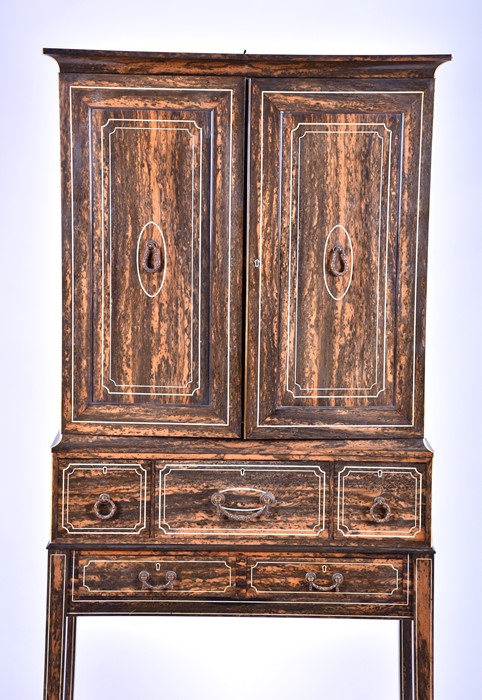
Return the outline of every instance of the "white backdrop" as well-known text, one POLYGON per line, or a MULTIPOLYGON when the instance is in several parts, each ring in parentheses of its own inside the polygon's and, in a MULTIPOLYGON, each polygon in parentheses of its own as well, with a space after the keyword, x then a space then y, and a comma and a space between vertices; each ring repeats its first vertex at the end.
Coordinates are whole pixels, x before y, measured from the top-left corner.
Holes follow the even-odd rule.
MULTIPOLYGON (((45 546, 49 536, 50 444, 60 424, 60 194, 56 63, 41 54, 41 47, 210 52, 286 53, 454 53, 454 61, 438 70, 435 111, 430 234, 427 345, 426 434, 436 452, 434 475, 434 541, 436 548, 436 700, 479 700, 482 696, 480 583, 482 579, 480 535, 481 481, 480 435, 482 431, 481 396, 481 149, 479 121, 481 113, 481 6, 479 0, 406 0, 402 3, 351 0, 335 3, 248 0, 235 4, 218 0, 171 2, 164 0, 114 1, 20 0, 3 3, 0 20, 1 84, 1 298, 2 312, 0 351, 3 376, 1 467, 2 508, 1 513, 2 562, 0 574, 2 607, 0 696, 9 700, 30 700, 42 697, 46 563, 45 546)), ((334 695, 338 700, 397 699, 397 626, 396 622, 163 618, 106 618, 80 620, 76 700, 142 697, 176 700, 263 699, 334 695)))

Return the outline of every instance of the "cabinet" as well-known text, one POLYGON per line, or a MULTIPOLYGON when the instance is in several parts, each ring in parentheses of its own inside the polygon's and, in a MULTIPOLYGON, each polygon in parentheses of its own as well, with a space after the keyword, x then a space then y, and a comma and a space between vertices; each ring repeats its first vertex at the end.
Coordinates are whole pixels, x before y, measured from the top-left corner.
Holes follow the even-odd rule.
POLYGON ((53 512, 49 562, 45 699, 73 700, 76 617, 104 613, 377 617, 401 620, 400 672, 402 700, 433 698, 431 496, 431 451, 423 439, 424 337, 430 158, 434 71, 448 56, 335 57, 195 55, 47 50, 60 65, 63 247, 63 350, 62 437, 53 449, 53 512))

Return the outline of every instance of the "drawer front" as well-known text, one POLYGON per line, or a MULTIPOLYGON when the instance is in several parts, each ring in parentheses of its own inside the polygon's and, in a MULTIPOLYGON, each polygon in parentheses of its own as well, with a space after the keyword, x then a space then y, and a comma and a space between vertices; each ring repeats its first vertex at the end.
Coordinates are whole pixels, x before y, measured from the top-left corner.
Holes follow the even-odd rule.
POLYGON ((313 537, 326 536, 325 519, 326 488, 328 467, 314 464, 244 463, 158 463, 156 514, 158 536, 197 536, 201 538, 232 537, 291 537, 296 536, 313 537))
POLYGON ((147 602, 196 597, 205 598, 232 598, 236 589, 235 570, 235 559, 231 556, 197 556, 196 553, 164 555, 150 553, 133 555, 119 553, 114 555, 82 553, 74 563, 74 589, 73 600, 133 599, 147 602))
POLYGON ((140 462, 71 462, 61 466, 60 533, 91 535, 105 534, 126 535, 138 535, 147 531, 147 494, 148 466, 140 462))
POLYGON ((281 556, 267 559, 250 561, 248 565, 248 597, 281 599, 303 603, 308 602, 334 605, 353 604, 409 604, 409 585, 408 558, 395 559, 314 557, 288 558, 281 556))
POLYGON ((337 464, 336 473, 337 495, 337 525, 335 529, 335 539, 352 538, 400 538, 416 540, 424 540, 426 535, 425 528, 425 495, 424 491, 427 487, 426 464, 348 464, 337 464))

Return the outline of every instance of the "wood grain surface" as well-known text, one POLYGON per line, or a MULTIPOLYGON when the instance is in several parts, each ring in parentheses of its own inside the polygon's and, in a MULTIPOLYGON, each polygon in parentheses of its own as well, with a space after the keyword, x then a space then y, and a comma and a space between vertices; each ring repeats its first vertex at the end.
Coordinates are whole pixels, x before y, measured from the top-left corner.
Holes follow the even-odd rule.
POLYGON ((355 558, 306 556, 302 555, 295 557, 291 554, 285 557, 274 555, 268 556, 266 561, 257 558, 248 560, 248 596, 281 598, 299 602, 315 600, 324 604, 339 605, 347 603, 390 603, 409 604, 408 559, 372 558, 364 559, 360 557, 355 558), (341 574, 343 578, 338 591, 329 591, 309 590, 306 574, 310 572, 316 574, 316 584, 322 587, 331 587, 334 574, 341 574))
POLYGON ((175 541, 196 542, 250 540, 272 538, 272 542, 297 540, 301 537, 321 539, 328 537, 329 477, 329 464, 278 463, 266 462, 259 463, 245 462, 226 462, 205 462, 191 463, 169 462, 156 462, 156 512, 154 532, 160 542, 167 539, 175 541), (273 501, 265 512, 261 498, 265 494, 269 494, 273 501), (212 496, 222 494, 224 501, 220 509, 213 504, 212 496), (229 520, 229 515, 233 518, 251 518, 247 520, 229 520))
POLYGON ((58 525, 58 532, 65 535, 66 533, 86 536, 93 535, 123 537, 135 536, 136 540, 149 534, 151 464, 141 460, 126 462, 119 460, 117 462, 96 460, 92 462, 80 461, 61 461, 57 475, 58 485, 58 510, 60 518, 58 525), (103 494, 111 500, 103 504, 100 499, 103 494), (112 511, 113 516, 104 518, 98 516, 109 516, 112 511))
POLYGON ((53 449, 52 542, 49 546, 45 700, 73 700, 76 617, 99 614, 284 616, 400 619, 401 700, 433 700, 433 554, 430 527, 432 450, 423 438, 426 268, 434 70, 451 56, 278 56, 46 50, 60 65, 63 262, 63 349, 62 434, 53 449), (176 572, 168 588, 167 571, 176 572))
POLYGON ((426 533, 430 531, 429 515, 430 511, 431 475, 431 464, 369 462, 354 464, 337 463, 335 470, 336 508, 336 526, 334 532, 335 539, 350 539, 355 540, 393 538, 405 538, 414 541, 430 543, 426 533))
POLYGON ((48 48, 43 51, 58 62, 62 73, 129 74, 171 74, 264 76, 324 77, 333 76, 340 78, 361 77, 369 78, 384 77, 432 77, 438 65, 452 59, 450 55, 403 55, 331 56, 228 54, 196 54, 145 52, 99 51, 48 48))
MULTIPOLYGON (((63 400, 64 430, 80 433, 237 436, 241 431, 240 371, 242 225, 244 116, 244 84, 241 79, 102 78, 102 84, 88 76, 61 82, 64 219, 64 367, 63 400), (149 273, 141 267, 147 241, 154 241, 161 259, 160 269, 149 273)), ((154 257, 147 257, 147 267, 154 267, 154 257)))
POLYGON ((135 598, 148 601, 193 596, 203 598, 208 597, 236 597, 235 580, 236 564, 233 555, 228 556, 226 560, 218 556, 181 554, 177 553, 171 557, 164 553, 156 555, 139 553, 135 555, 123 554, 100 554, 81 554, 75 559, 73 600, 98 599, 135 598), (167 571, 173 571, 176 575, 171 587, 162 590, 144 589, 138 575, 146 571, 149 575, 148 583, 154 586, 163 586, 166 582, 167 571))
POLYGON ((425 286, 419 280, 426 263, 428 171, 422 167, 430 152, 432 82, 346 81, 342 87, 333 81, 271 80, 252 80, 251 145, 251 182, 261 184, 251 188, 249 255, 246 435, 250 437, 332 437, 339 435, 417 436, 422 434, 425 286), (337 242, 347 248, 347 274, 335 280, 330 267, 330 253, 337 242))

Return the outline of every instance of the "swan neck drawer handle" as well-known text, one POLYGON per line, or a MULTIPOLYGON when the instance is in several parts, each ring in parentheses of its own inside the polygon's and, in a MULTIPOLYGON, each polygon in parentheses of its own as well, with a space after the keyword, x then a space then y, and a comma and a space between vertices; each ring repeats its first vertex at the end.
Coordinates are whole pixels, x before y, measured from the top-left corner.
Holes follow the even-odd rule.
POLYGON ((308 587, 311 592, 313 590, 327 592, 332 591, 339 592, 340 587, 343 582, 343 575, 340 573, 334 573, 332 577, 333 584, 329 586, 321 586, 316 584, 315 582, 317 574, 314 572, 307 572, 305 578, 306 582, 308 583, 308 587))
POLYGON ((332 274, 337 277, 341 277, 345 275, 348 270, 348 265, 347 256, 344 247, 338 243, 333 246, 330 262, 330 269, 332 274), (341 269, 338 268, 341 263, 341 269))
POLYGON ((213 493, 211 497, 211 503, 216 507, 217 513, 220 518, 224 517, 230 520, 240 522, 251 521, 263 515, 269 516, 269 507, 277 502, 272 492, 262 492, 259 498, 261 505, 259 508, 253 509, 243 513, 243 509, 239 509, 229 508, 224 505, 226 499, 224 493, 220 492, 213 493))
POLYGON ((371 507, 369 512, 371 520, 378 523, 383 523, 389 520, 391 516, 391 510, 388 504, 383 497, 376 497, 371 507))
POLYGON ((152 590, 157 591, 169 589, 173 589, 173 584, 177 577, 176 573, 173 571, 167 571, 165 575, 166 580, 165 584, 154 585, 149 583, 151 576, 148 571, 143 570, 139 573, 138 578, 142 585, 142 590, 152 590))
POLYGON ((94 512, 97 518, 101 520, 108 520, 114 517, 117 509, 116 505, 108 494, 102 493, 98 498, 94 506, 94 512))

